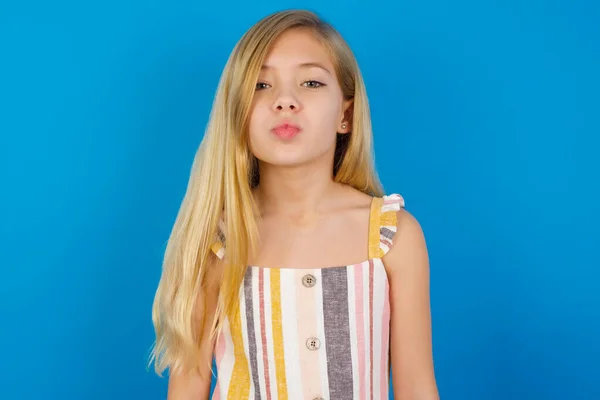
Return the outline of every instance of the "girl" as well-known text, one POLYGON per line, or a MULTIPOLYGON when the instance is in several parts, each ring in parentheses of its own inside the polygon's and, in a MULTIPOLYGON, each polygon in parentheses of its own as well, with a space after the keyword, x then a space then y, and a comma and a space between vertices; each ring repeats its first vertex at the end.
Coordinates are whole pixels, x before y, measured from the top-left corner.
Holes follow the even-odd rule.
POLYGON ((158 374, 169 367, 169 400, 208 399, 211 379, 211 361, 215 355, 218 375, 213 399, 387 399, 391 364, 394 394, 400 400, 432 400, 438 398, 432 359, 428 256, 422 231, 416 219, 403 209, 404 199, 398 194, 385 195, 374 169, 370 117, 364 83, 352 52, 336 30, 309 11, 284 11, 268 16, 251 28, 237 44, 223 72, 204 139, 195 158, 187 191, 167 246, 163 270, 153 306, 156 340, 151 358, 158 374))

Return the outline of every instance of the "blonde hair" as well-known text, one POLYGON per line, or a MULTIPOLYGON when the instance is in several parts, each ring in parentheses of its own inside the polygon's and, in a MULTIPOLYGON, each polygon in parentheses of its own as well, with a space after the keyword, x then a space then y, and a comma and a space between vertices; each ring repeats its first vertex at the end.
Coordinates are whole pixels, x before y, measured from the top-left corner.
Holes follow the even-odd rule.
POLYGON ((257 223, 259 218, 252 191, 259 181, 256 158, 250 153, 247 132, 252 100, 260 68, 269 50, 280 35, 290 29, 310 29, 331 54, 335 67, 335 72, 345 99, 353 99, 352 131, 345 135, 338 134, 334 164, 333 179, 373 196, 383 196, 383 190, 376 173, 372 148, 372 135, 370 115, 365 86, 356 60, 351 50, 336 29, 312 12, 301 10, 286 10, 269 15, 250 28, 235 46, 222 73, 205 133, 194 159, 186 192, 166 247, 161 278, 153 302, 152 315, 156 337, 150 360, 159 376, 167 367, 174 371, 188 371, 199 367, 200 343, 205 333, 195 324, 196 305, 205 283, 207 270, 211 260, 211 247, 217 239, 219 219, 223 218, 228 243, 234 244, 226 247, 218 300, 210 334, 210 340, 220 333, 223 321, 235 311, 249 253, 258 242, 257 223))

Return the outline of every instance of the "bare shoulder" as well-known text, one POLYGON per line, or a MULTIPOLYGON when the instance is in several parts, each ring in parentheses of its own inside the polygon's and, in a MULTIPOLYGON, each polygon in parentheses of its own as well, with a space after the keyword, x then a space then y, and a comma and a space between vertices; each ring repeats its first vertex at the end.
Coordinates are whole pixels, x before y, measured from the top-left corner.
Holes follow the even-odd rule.
POLYGON ((359 204, 365 206, 369 206, 373 197, 349 185, 343 185, 340 193, 340 197, 344 199, 344 201, 354 204, 359 204))
POLYGON ((344 223, 352 223, 352 230, 359 230, 363 228, 365 213, 369 212, 372 202, 373 197, 347 184, 341 184, 334 193, 334 194, 328 197, 328 208, 330 211, 329 215, 336 215, 342 218, 344 223))
POLYGON ((220 259, 211 251, 209 254, 208 261, 206 265, 205 282, 204 280, 206 290, 214 291, 217 290, 220 286, 223 274, 224 266, 224 262, 220 259))
POLYGON ((392 378, 394 394, 397 398, 439 400, 433 364, 429 277, 429 262, 424 234, 419 221, 410 213, 404 209, 397 212, 397 231, 392 241, 392 246, 383 259, 390 280, 391 338, 391 362, 394 373, 392 378))
POLYGON ((202 326, 202 323, 207 324, 207 321, 212 319, 217 306, 217 301, 219 294, 224 268, 224 262, 220 259, 212 252, 210 252, 205 268, 204 278, 202 281, 202 285, 195 300, 196 302, 194 317, 199 329, 208 330, 209 326, 202 326))
POLYGON ((415 216, 403 208, 396 212, 397 218, 397 231, 392 241, 393 245, 389 251, 383 258, 388 274, 395 274, 402 271, 411 270, 421 270, 429 268, 429 261, 425 235, 420 223, 415 216))
POLYGON ((210 368, 215 344, 214 338, 210 339, 209 334, 216 309, 219 289, 223 270, 223 262, 211 251, 208 258, 202 287, 199 292, 196 301, 193 320, 194 331, 202 330, 204 334, 199 345, 199 352, 198 368, 194 368, 181 372, 174 372, 169 375, 167 400, 180 400, 208 398, 210 390, 211 378, 211 372, 210 368))

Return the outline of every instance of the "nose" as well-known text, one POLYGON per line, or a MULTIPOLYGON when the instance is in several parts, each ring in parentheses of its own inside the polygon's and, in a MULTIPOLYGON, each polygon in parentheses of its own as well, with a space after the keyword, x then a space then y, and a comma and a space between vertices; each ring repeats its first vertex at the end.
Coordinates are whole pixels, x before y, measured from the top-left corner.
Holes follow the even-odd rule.
POLYGON ((286 93, 282 92, 277 95, 274 101, 272 107, 274 111, 279 112, 286 111, 297 112, 300 108, 300 103, 296 97, 290 92, 286 93))

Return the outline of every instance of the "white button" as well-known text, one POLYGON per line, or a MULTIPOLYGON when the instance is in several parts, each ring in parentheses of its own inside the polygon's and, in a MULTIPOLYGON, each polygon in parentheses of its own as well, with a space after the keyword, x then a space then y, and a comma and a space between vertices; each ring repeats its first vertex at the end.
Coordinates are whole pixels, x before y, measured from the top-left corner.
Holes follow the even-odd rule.
POLYGON ((319 339, 315 337, 311 337, 306 341, 306 345, 308 349, 314 351, 314 350, 318 350, 320 347, 320 341, 319 339))
POLYGON ((310 274, 303 275, 302 282, 304 286, 309 288, 314 286, 316 283, 316 278, 314 275, 310 274))

